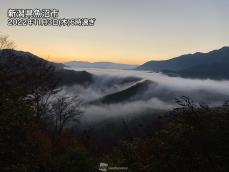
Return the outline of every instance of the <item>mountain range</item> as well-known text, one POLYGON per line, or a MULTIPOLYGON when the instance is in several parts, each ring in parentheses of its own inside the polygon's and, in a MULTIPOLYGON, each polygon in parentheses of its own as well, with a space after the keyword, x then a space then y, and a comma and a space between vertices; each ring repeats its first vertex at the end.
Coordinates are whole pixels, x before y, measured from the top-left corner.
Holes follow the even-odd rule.
POLYGON ((214 50, 207 53, 202 53, 198 52, 193 54, 188 54, 166 60, 158 61, 150 61, 143 64, 136 68, 138 70, 145 70, 155 72, 161 72, 168 75, 173 76, 178 76, 188 78, 201 78, 222 79, 229 79, 229 47, 224 47, 218 50, 214 50))
MULTIPOLYGON (((193 54, 188 54, 166 60, 158 61, 151 61, 147 62, 142 65, 138 66, 134 65, 118 64, 109 62, 98 62, 94 63, 73 61, 62 64, 61 63, 47 62, 51 65, 55 66, 59 70, 58 73, 61 77, 63 79, 63 83, 68 84, 73 84, 76 82, 87 84, 93 81, 92 74, 85 72, 85 71, 80 73, 75 71, 67 70, 63 69, 66 67, 89 68, 96 68, 119 69, 132 69, 149 71, 154 72, 160 72, 170 76, 177 76, 186 78, 215 79, 229 79, 229 47, 223 47, 223 48, 216 50, 211 51, 207 53, 202 53, 198 52, 193 54)), ((26 66, 29 60, 34 59, 41 61, 47 61, 39 57, 28 52, 19 51, 7 49, 3 49, 5 50, 0 50, 0 63, 9 65, 10 61, 18 61, 18 64, 26 66)))
POLYGON ((95 68, 112 69, 133 69, 137 67, 137 65, 133 65, 121 64, 109 62, 93 62, 95 63, 80 61, 72 61, 64 63, 66 66, 74 68, 95 68))

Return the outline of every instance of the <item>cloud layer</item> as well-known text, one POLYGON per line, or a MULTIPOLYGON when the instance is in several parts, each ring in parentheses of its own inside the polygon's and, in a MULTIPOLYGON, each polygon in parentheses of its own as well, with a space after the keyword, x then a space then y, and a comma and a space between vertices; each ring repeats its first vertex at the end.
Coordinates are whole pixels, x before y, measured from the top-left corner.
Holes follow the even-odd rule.
POLYGON ((194 79, 186 79, 178 77, 171 77, 158 73, 153 73, 140 71, 124 70, 95 69, 94 69, 87 69, 87 71, 93 74, 95 82, 86 88, 78 85, 75 85, 71 87, 65 87, 61 93, 65 95, 77 95, 85 103, 84 110, 85 110, 84 121, 93 121, 102 120, 113 117, 132 117, 136 115, 140 115, 144 112, 148 111, 159 110, 167 111, 177 106, 175 103, 175 98, 182 96, 187 96, 197 102, 209 104, 211 106, 217 106, 229 99, 229 81, 219 81, 207 79, 206 80, 194 79), (110 104, 87 104, 87 103, 101 98, 107 95, 115 93, 129 88, 137 83, 144 81, 149 79, 152 83, 146 89, 138 90, 129 101, 121 102, 110 104))

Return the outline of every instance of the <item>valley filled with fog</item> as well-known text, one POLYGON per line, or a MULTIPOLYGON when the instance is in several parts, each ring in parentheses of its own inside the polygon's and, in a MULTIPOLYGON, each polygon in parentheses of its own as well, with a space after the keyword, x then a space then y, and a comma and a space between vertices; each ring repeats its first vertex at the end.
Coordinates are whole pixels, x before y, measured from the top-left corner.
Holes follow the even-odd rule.
POLYGON ((65 86, 61 93, 62 95, 77 96, 83 102, 84 114, 81 120, 81 123, 86 123, 107 121, 117 119, 123 119, 127 120, 145 115, 148 116, 152 116, 158 113, 163 113, 178 107, 175 100, 183 96, 188 97, 195 102, 203 105, 214 106, 222 105, 225 101, 229 100, 229 81, 225 80, 197 79, 191 79, 176 77, 170 77, 160 73, 155 73, 144 71, 127 70, 107 69, 85 68, 65 68, 69 70, 82 71, 88 71, 93 77, 93 82, 85 86, 75 84, 71 86, 65 86))

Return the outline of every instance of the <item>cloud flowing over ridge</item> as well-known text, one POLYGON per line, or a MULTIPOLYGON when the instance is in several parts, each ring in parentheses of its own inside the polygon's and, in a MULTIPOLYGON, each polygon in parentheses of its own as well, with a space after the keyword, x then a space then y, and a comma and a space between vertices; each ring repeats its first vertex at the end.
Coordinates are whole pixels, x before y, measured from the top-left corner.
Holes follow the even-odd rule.
POLYGON ((112 117, 128 116, 140 114, 146 111, 161 110, 166 111, 176 107, 175 98, 182 96, 187 96, 197 102, 205 103, 211 106, 215 106, 220 105, 229 99, 229 81, 227 80, 220 81, 207 79, 204 80, 200 79, 188 79, 177 77, 170 77, 160 73, 153 73, 144 71, 99 69, 89 68, 91 69, 83 69, 94 75, 94 83, 86 88, 78 85, 75 85, 71 87, 66 87, 61 94, 73 95, 77 95, 86 103, 85 108, 85 120, 91 120, 102 119, 112 117), (131 92, 131 98, 124 102, 92 104, 88 103, 102 98, 108 95, 114 95, 119 92, 125 90, 128 94, 131 87, 145 80, 148 80, 152 82, 147 87, 141 88, 141 87, 136 91, 131 92))

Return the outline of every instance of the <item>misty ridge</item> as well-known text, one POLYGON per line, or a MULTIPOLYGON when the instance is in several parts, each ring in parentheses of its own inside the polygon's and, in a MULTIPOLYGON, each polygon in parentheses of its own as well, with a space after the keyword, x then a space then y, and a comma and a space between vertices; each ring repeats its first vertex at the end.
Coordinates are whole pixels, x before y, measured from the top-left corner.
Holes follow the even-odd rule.
POLYGON ((78 95, 80 99, 84 102, 85 108, 85 116, 88 120, 97 118, 100 119, 112 117, 118 117, 124 114, 129 116, 129 117, 141 114, 145 111, 151 111, 151 112, 159 110, 167 111, 177 107, 175 99, 182 96, 186 96, 197 102, 211 106, 215 106, 222 105, 229 97, 228 87, 229 89, 229 81, 226 80, 220 81, 208 79, 188 79, 177 77, 170 77, 161 73, 156 73, 140 71, 135 71, 100 69, 87 69, 88 73, 93 73, 93 82, 86 87, 76 84, 63 88, 62 94, 72 95, 70 96, 78 95))

